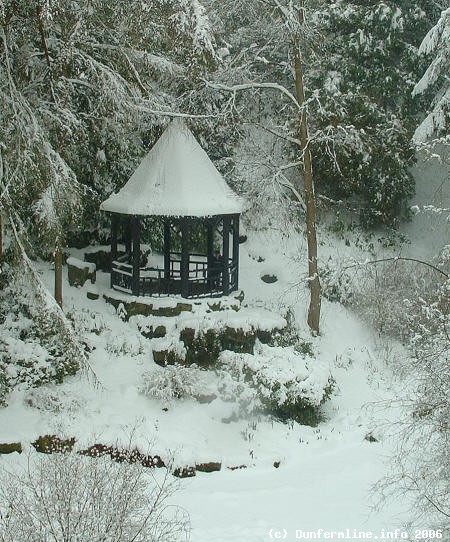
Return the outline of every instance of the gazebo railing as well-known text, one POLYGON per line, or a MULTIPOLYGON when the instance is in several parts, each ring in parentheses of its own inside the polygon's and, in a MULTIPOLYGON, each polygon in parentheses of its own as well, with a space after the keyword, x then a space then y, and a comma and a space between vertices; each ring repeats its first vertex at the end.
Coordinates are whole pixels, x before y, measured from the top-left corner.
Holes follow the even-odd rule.
POLYGON ((123 291, 131 293, 132 291, 133 266, 123 261, 124 257, 119 258, 119 259, 112 262, 111 271, 111 287, 118 290, 123 291))
MULTIPOLYGON (((168 278, 164 269, 155 267, 140 267, 139 272, 139 291, 136 295, 162 296, 177 295, 181 294, 181 269, 180 260, 171 260, 168 278)), ((211 297, 223 295, 224 286, 223 275, 223 267, 208 267, 207 261, 190 258, 188 277, 188 297, 211 297)), ((133 294, 133 266, 125 261, 125 257, 112 261, 111 278, 111 288, 133 294)), ((236 265, 230 257, 227 268, 229 287, 230 292, 237 289, 238 271, 236 265)), ((189 255, 199 257, 203 255, 189 255)))

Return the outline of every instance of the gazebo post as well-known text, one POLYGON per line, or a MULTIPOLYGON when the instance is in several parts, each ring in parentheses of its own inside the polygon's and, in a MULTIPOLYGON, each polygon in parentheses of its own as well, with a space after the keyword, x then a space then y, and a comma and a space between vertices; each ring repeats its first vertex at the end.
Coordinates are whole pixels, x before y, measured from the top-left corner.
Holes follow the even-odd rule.
POLYGON ((118 232, 119 218, 117 214, 112 214, 111 217, 111 261, 115 261, 117 259, 118 249, 118 232))
POLYGON ((181 280, 181 296, 186 298, 189 294, 189 223, 187 218, 183 217, 181 220, 181 262, 180 266, 181 280))
POLYGON ((131 224, 132 218, 128 215, 125 216, 124 233, 124 240, 125 250, 128 255, 131 255, 132 247, 132 226, 131 224))
MULTIPOLYGON (((211 271, 213 266, 214 256, 214 238, 213 221, 213 217, 206 219, 207 234, 206 243, 207 265, 208 279, 211 279, 211 271)), ((207 287, 211 288, 214 281, 208 280, 207 287)))
POLYGON ((133 268, 132 273, 132 294, 139 297, 140 289, 140 233, 140 217, 135 215, 132 219, 131 227, 132 231, 132 264, 133 268))
POLYGON ((119 216, 113 213, 111 216, 111 259, 110 282, 110 287, 113 288, 113 261, 117 260, 118 248, 118 236, 119 216))
POLYGON ((231 223, 230 215, 223 215, 223 226, 222 230, 223 246, 222 258, 223 262, 222 275, 222 287, 224 295, 229 295, 230 289, 229 261, 229 235, 231 223))
POLYGON ((165 218, 163 223, 164 231, 164 245, 163 249, 164 253, 164 279, 169 281, 170 277, 170 259, 171 241, 170 222, 170 218, 165 218))
POLYGON ((235 268, 233 287, 238 290, 239 260, 239 214, 235 214, 233 217, 233 241, 232 256, 233 268, 235 268))

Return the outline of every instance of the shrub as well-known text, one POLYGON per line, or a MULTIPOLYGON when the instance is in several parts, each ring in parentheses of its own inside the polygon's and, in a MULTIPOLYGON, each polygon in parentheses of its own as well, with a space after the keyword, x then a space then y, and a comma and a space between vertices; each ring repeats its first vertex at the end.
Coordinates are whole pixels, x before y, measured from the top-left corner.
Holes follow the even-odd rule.
POLYGON ((66 375, 74 375, 86 361, 85 354, 76 338, 71 327, 58 307, 50 304, 42 292, 34 292, 33 276, 25 272, 10 277, 10 282, 4 290, 0 290, 0 375, 0 388, 8 391, 19 385, 34 387, 52 381, 61 382, 66 375))
POLYGON ((93 333, 99 336, 107 327, 102 316, 95 312, 84 309, 68 312, 66 317, 72 322, 76 335, 84 337, 88 333, 93 333))
POLYGON ((229 372, 232 380, 225 378, 222 382, 222 392, 224 399, 235 394, 242 410, 249 412, 265 411, 282 419, 293 419, 309 425, 316 425, 319 420, 319 406, 330 396, 333 386, 333 380, 328 369, 322 364, 316 360, 308 360, 306 356, 296 351, 294 347, 271 347, 257 343, 254 355, 233 353, 228 351, 222 353, 220 359, 224 371, 229 372))
MULTIPOLYGON (((381 334, 386 334, 406 342, 420 327, 426 312, 443 309, 444 299, 437 294, 443 281, 443 276, 437 271, 419 262, 414 262, 397 259, 390 261, 384 261, 370 265, 363 265, 347 270, 347 274, 341 275, 341 282, 345 281, 347 294, 344 298, 339 299, 355 311, 381 334), (347 295, 350 287, 352 295, 347 295)), ((429 320, 427 326, 434 325, 438 320, 429 320)))
MULTIPOLYGON (((446 531, 450 528, 450 428, 450 341, 448 332, 450 300, 450 279, 445 280, 440 286, 436 282, 436 271, 430 271, 429 281, 422 285, 422 295, 413 295, 418 287, 417 280, 426 277, 426 269, 410 282, 404 273, 404 280, 411 287, 408 302, 401 305, 406 315, 400 315, 405 324, 404 341, 410 348, 410 357, 406 356, 396 362, 395 370, 402 369, 403 381, 406 377, 405 395, 397 400, 401 407, 402 416, 395 425, 394 433, 398 444, 392 458, 391 471, 378 485, 382 498, 389 494, 402 497, 406 494, 414 512, 413 527, 418 529, 424 527, 446 531)), ((393 408, 389 400, 385 407, 393 408)))
POLYGON ((163 367, 156 366, 150 371, 143 374, 143 381, 139 391, 146 396, 155 398, 161 401, 166 406, 170 405, 175 399, 181 399, 189 397, 194 397, 209 394, 206 372, 194 365, 186 366, 176 364, 163 367))
POLYGON ((140 336, 131 333, 120 335, 110 332, 108 341, 106 347, 106 351, 117 356, 125 355, 133 357, 141 354, 145 352, 145 341, 140 336))
POLYGON ((80 409, 82 404, 80 400, 71 393, 63 389, 50 385, 44 385, 37 388, 33 388, 26 393, 25 402, 31 407, 43 412, 52 413, 59 413, 63 412, 68 413, 72 413, 80 409))
POLYGON ((186 513, 176 507, 167 507, 166 502, 176 487, 168 481, 168 473, 157 481, 155 472, 137 465, 119 464, 107 458, 88 458, 72 453, 50 455, 43 457, 31 456, 27 470, 14 474, 3 471, 0 475, 0 542, 48 542, 56 540, 68 542, 172 542, 187 540, 188 522, 186 513))

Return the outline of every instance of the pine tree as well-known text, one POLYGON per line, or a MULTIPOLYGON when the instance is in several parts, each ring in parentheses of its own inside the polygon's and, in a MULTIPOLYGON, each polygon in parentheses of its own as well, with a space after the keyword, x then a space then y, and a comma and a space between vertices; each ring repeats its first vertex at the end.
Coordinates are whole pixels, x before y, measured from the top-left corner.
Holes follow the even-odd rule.
POLYGON ((429 31, 420 45, 419 54, 427 56, 432 55, 433 59, 422 76, 413 89, 413 95, 420 95, 424 93, 431 96, 429 112, 416 130, 413 139, 418 143, 422 143, 434 136, 440 138, 442 142, 449 142, 450 112, 450 81, 448 76, 450 69, 450 6, 443 10, 437 23, 429 31))

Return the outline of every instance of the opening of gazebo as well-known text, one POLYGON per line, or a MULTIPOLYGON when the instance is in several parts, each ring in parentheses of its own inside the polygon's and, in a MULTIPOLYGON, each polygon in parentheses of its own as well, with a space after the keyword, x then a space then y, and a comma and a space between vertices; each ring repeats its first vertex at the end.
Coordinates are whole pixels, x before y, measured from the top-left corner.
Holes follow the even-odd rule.
POLYGON ((175 118, 170 124, 122 189, 101 204, 101 209, 111 214, 111 288, 138 296, 149 295, 180 295, 184 298, 227 295, 238 288, 239 262, 239 219, 244 207, 244 201, 233 192, 183 121, 175 118))

